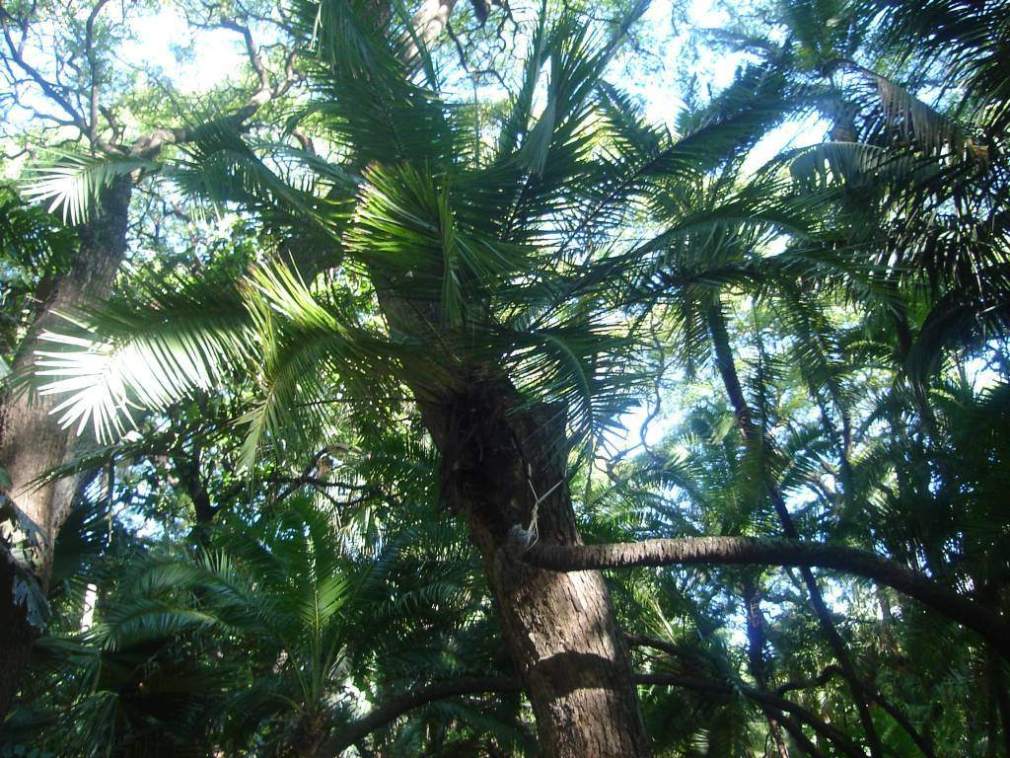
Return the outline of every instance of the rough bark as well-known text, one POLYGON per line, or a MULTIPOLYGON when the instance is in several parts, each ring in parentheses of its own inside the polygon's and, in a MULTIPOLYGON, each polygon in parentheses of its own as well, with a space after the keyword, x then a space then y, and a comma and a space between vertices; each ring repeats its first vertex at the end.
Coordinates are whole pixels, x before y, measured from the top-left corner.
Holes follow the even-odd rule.
POLYGON ((629 660, 614 620, 607 588, 601 575, 594 571, 563 573, 545 571, 515 559, 507 547, 512 527, 533 523, 541 546, 572 546, 581 544, 568 491, 563 408, 525 405, 513 387, 502 378, 473 378, 447 401, 422 403, 423 415, 442 453, 442 492, 448 506, 467 520, 472 540, 480 550, 497 605, 506 644, 533 707, 541 750, 548 756, 644 756, 650 753, 633 683, 629 660))
MULTIPOLYGON (((472 366, 466 371, 457 364, 454 372, 438 377, 438 386, 411 386, 424 423, 440 453, 440 490, 446 506, 467 523, 471 540, 482 556, 485 574, 494 597, 506 647, 530 701, 536 719, 539 747, 546 757, 646 757, 651 753, 631 675, 630 660, 616 625, 606 584, 598 571, 563 573, 544 571, 516 558, 511 539, 514 529, 534 529, 541 545, 570 546, 581 545, 567 482, 566 408, 528 402, 496 366, 472 366)), ((415 339, 438 339, 439 313, 431 300, 408 298, 409 282, 394 283, 373 271, 380 306, 393 334, 409 334, 415 339)), ((451 367, 451 354, 442 359, 451 367)))
MULTIPOLYGON (((74 478, 66 478, 38 486, 32 484, 46 472, 68 460, 74 444, 74 431, 63 428, 51 411, 58 402, 56 398, 39 396, 26 386, 8 392, 0 403, 0 467, 6 470, 11 485, 2 493, 10 497, 22 516, 35 527, 37 540, 37 555, 32 568, 43 590, 47 588, 51 567, 53 546, 59 529, 68 514, 75 490, 74 478)), ((38 350, 52 347, 39 339, 45 330, 59 331, 67 326, 59 314, 68 314, 88 302, 94 302, 108 295, 125 252, 128 209, 133 180, 124 176, 101 194, 97 216, 79 228, 80 244, 70 270, 54 284, 22 342, 12 368, 14 375, 29 376, 38 350)), ((0 678, 0 718, 4 715, 12 700, 35 635, 31 628, 25 629, 23 608, 16 606, 12 593, 8 590, 0 594, 0 621, 5 628, 3 674, 0 678)))
POLYGON ((937 583, 898 564, 868 552, 848 547, 780 539, 759 539, 740 537, 700 537, 696 538, 646 540, 640 542, 593 545, 564 545, 538 544, 522 554, 523 559, 533 565, 558 571, 578 571, 647 566, 696 565, 755 565, 813 567, 830 569, 867 578, 882 583, 918 600, 938 612, 981 634, 1003 656, 1010 659, 1010 625, 1001 617, 982 606, 943 587, 937 583))
MULTIPOLYGON (((881 757, 883 749, 869 710, 868 699, 846 645, 838 631, 821 593, 815 577, 809 567, 801 567, 801 574, 820 626, 843 671, 853 697, 873 758, 881 757)), ((707 315, 708 326, 715 354, 716 364, 735 414, 741 435, 747 444, 768 446, 764 431, 754 423, 752 413, 745 397, 737 374, 725 319, 720 302, 716 300, 709 309, 707 315)), ((775 482, 766 477, 766 489, 786 537, 795 540, 799 535, 780 490, 775 482)))
MULTIPOLYGON (((440 386, 410 386, 426 426, 441 454, 441 490, 446 505, 467 523, 471 539, 482 555, 485 573, 494 596, 506 646, 536 716, 539 746, 545 756, 578 758, 618 756, 630 758, 650 755, 649 741, 640 714, 628 656, 616 626, 606 583, 598 572, 559 573, 541 570, 516 559, 507 547, 512 527, 534 524, 542 544, 577 545, 581 543, 568 490, 565 408, 528 405, 497 366, 461 366, 456 357, 446 352, 440 386)), ((392 281, 378 269, 370 272, 382 312, 392 332, 440 343, 442 318, 435 303, 421 295, 411 300, 417 288, 410 280, 392 281)), ((444 26, 456 0, 431 0, 411 21, 422 39, 434 39, 444 26)), ((378 19, 384 19, 389 4, 376 1, 378 19)), ((408 71, 417 64, 408 57, 405 61, 408 71)))

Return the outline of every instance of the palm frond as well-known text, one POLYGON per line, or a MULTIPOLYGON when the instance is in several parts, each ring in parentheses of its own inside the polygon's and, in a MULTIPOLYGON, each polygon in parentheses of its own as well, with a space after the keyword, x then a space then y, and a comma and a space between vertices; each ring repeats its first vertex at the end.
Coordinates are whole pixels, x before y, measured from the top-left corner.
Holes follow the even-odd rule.
POLYGON ((40 338, 63 349, 38 351, 36 376, 51 379, 39 383, 40 395, 65 395, 52 412, 61 413, 60 422, 67 426, 76 424, 79 433, 91 422, 99 441, 110 441, 123 432, 125 423, 134 425, 132 411, 143 408, 160 408, 196 389, 213 390, 234 366, 250 359, 254 339, 246 312, 236 289, 222 288, 219 281, 172 280, 76 318, 67 317, 67 333, 45 332, 40 338))
POLYGON ((33 201, 49 202, 49 212, 60 210, 63 220, 74 225, 85 222, 93 215, 102 192, 112 186, 115 182, 136 172, 157 170, 159 165, 146 159, 101 155, 84 155, 63 151, 55 154, 55 159, 52 163, 33 167, 26 176, 23 190, 25 197, 33 201))
POLYGON ((514 334, 514 350, 506 359, 520 387, 541 401, 562 403, 572 428, 574 443, 588 442, 594 445, 604 440, 605 431, 619 428, 619 416, 636 403, 636 396, 641 390, 645 372, 628 371, 627 367, 634 344, 631 339, 610 327, 573 320, 553 326, 514 334))

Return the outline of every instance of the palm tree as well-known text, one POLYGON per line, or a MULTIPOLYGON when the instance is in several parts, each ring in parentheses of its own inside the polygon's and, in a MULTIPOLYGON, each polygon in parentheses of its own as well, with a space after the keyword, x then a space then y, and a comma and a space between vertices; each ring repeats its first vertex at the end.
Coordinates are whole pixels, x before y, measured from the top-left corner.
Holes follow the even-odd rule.
POLYGON ((895 358, 918 381, 940 369, 945 358, 962 348, 976 349, 1005 328, 1007 224, 1004 211, 1007 188, 1005 129, 1008 70, 998 48, 1007 33, 1004 4, 954 5, 939 2, 926 7, 901 0, 850 3, 822 0, 788 4, 779 17, 790 33, 783 44, 742 32, 727 36, 737 44, 783 64, 791 80, 805 92, 801 102, 830 122, 829 141, 795 151, 794 174, 813 184, 840 188, 846 194, 838 229, 848 228, 849 242, 871 248, 881 278, 903 301, 883 306, 879 315, 894 333, 895 358), (928 306, 919 298, 927 292, 928 306))
MULTIPOLYGON (((384 374, 408 385, 442 457, 442 493, 451 509, 465 517, 484 560, 502 615, 504 634, 532 699, 544 748, 556 754, 643 754, 648 750, 621 640, 617 637, 604 584, 597 573, 566 575, 519 570, 500 561, 501 549, 520 524, 546 543, 579 540, 567 488, 568 431, 586 440, 622 406, 632 379, 615 370, 623 336, 604 320, 605 281, 596 267, 629 199, 647 174, 700 171, 710 154, 703 139, 670 144, 650 155, 611 155, 593 145, 617 133, 619 113, 597 84, 616 42, 594 41, 572 16, 537 22, 521 83, 491 151, 475 142, 467 110, 443 106, 435 90, 413 83, 387 40, 402 38, 365 20, 343 2, 305 7, 303 35, 315 56, 313 114, 329 138, 351 154, 344 167, 308 157, 329 194, 323 199, 281 185, 233 141, 203 155, 204 172, 217 160, 234 158, 226 168, 243 180, 234 193, 251 201, 271 196, 279 220, 304 227, 308 217, 320 260, 363 274, 370 280, 391 336, 383 341, 341 307, 337 292, 302 282, 302 275, 279 261, 263 268, 241 290, 239 331, 200 332, 199 363, 163 365, 142 383, 148 402, 195 378, 211 376, 212 357, 248 352, 254 338, 265 356, 267 394, 250 415, 251 443, 287 444, 320 428, 319 416, 292 410, 329 397, 333 382, 360 399, 375 391, 374 378, 384 374), (534 94, 546 63, 551 72, 544 112, 533 118, 534 94), (567 620, 552 630, 535 621, 541 617, 567 620), (579 597, 583 610, 572 618, 569 597, 579 597), (595 681, 592 690, 574 684, 595 681)), ((116 397, 100 408, 102 424, 121 402, 116 397)), ((93 412, 71 402, 70 419, 93 412)))
MULTIPOLYGON (((569 482, 573 462, 594 460, 594 446, 641 386, 645 372, 631 372, 635 307, 642 307, 641 276, 676 258, 688 230, 737 228, 754 228, 753 205, 730 205, 672 225, 653 236, 643 232, 639 214, 650 198, 686 195, 709 170, 746 146, 783 112, 783 78, 767 68, 748 71, 717 113, 679 138, 642 124, 602 75, 619 42, 568 12, 553 20, 542 13, 530 30, 528 55, 498 122, 481 122, 481 111, 444 96, 426 47, 396 19, 377 18, 344 1, 300 5, 298 33, 311 63, 312 99, 299 116, 333 146, 332 159, 274 144, 248 144, 228 129, 205 130, 185 161, 162 169, 183 188, 247 207, 260 218, 279 251, 230 288, 194 279, 174 280, 129 293, 100 312, 87 314, 85 335, 61 340, 77 350, 52 352, 45 367, 56 380, 42 391, 70 393, 61 405, 66 423, 93 421, 105 433, 119 426, 130 406, 162 407, 195 388, 210 390, 241 369, 258 385, 244 416, 248 453, 282 458, 318 448, 328 431, 327 404, 339 398, 372 415, 405 390, 440 455, 438 483, 444 505, 465 524, 495 599, 504 642, 536 715, 540 746, 549 755, 643 755, 649 753, 629 662, 599 567, 680 562, 745 562, 850 568, 909 592, 997 640, 1005 628, 1000 618, 900 567, 846 548, 722 539, 626 546, 582 547, 569 482)), ((756 222, 774 226, 805 219, 809 204, 784 209, 770 203, 756 222)), ((754 278, 753 267, 731 266, 702 276, 754 278)), ((782 272, 804 256, 782 256, 782 272)))

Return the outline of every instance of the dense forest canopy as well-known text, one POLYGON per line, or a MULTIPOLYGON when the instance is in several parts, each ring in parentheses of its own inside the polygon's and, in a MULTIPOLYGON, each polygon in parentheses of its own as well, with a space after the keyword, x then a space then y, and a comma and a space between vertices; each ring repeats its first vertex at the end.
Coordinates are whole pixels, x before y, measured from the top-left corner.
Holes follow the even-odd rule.
POLYGON ((0 374, 0 756, 850 756, 1010 756, 1010 6, 1003 0, 523 1, 387 0, 13 0, 0 6, 0 374))

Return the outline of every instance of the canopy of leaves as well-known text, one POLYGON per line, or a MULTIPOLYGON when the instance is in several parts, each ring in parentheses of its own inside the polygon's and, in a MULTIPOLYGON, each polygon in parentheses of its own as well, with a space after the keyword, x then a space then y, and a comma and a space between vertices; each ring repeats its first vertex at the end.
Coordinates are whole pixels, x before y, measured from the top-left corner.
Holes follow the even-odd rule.
MULTIPOLYGON (((550 452, 566 463, 566 485, 585 543, 702 536, 788 537, 870 550, 1003 618, 1010 612, 1010 310, 1007 3, 756 1, 717 34, 692 28, 689 44, 739 63, 731 82, 703 97, 685 90, 684 107, 665 124, 636 96, 622 68, 662 47, 648 27, 664 16, 646 4, 446 4, 445 35, 420 35, 421 4, 299 0, 276 9, 234 6, 240 27, 270 39, 253 72, 292 74, 253 121, 223 117, 213 94, 158 151, 120 149, 95 137, 73 147, 38 133, 45 152, 0 199, 2 353, 14 357, 52 280, 66 273, 80 235, 100 225, 103 192, 122 180, 174 207, 169 215, 131 207, 130 257, 111 298, 65 314, 66 328, 43 333, 29 384, 81 438, 67 460, 42 480, 74 477, 75 502, 55 548, 50 622, 3 733, 2 755, 325 755, 337 745, 363 755, 537 755, 534 716, 504 645, 494 597, 465 519, 445 506, 447 430, 432 420, 482 382, 508 388, 510 412, 551 411, 550 452), (441 697, 421 697, 454 680, 485 683, 441 697)), ((1005 755, 1010 734, 1008 663, 975 634, 891 590, 841 573, 719 566, 609 572, 606 580, 635 671, 644 720, 657 755, 1005 755)), ((5 31, 21 16, 0 10, 5 31)))

